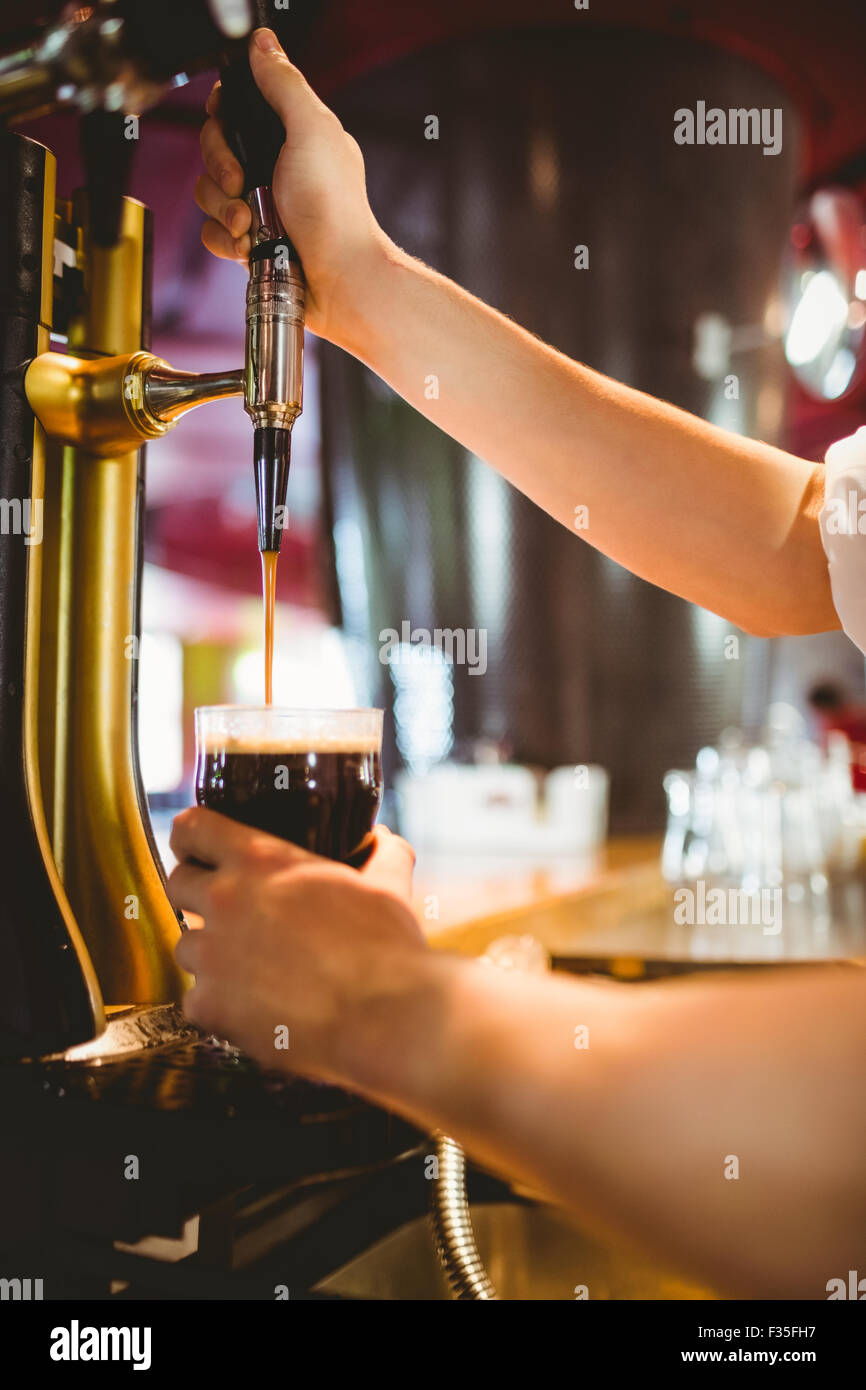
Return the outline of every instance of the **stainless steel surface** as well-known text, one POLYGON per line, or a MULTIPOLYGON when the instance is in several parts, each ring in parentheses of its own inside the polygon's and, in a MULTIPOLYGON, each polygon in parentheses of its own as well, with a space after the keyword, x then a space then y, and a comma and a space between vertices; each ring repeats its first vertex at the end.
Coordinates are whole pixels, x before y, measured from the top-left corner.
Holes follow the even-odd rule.
POLYGON ((287 248, 283 265, 276 257, 251 262, 246 304, 246 364, 244 382, 245 408, 256 428, 267 427, 290 429, 303 407, 303 371, 305 288, 302 272, 297 262, 288 260, 287 248))
POLYGON ((242 394, 244 389, 244 374, 243 369, 214 373, 198 373, 182 371, 170 368, 165 364, 159 363, 143 373, 143 391, 147 408, 159 419, 169 421, 190 408, 216 399, 242 394))
POLYGON ((252 222, 250 232, 252 246, 286 235, 285 230, 276 208, 273 192, 269 184, 252 188, 246 196, 252 215, 252 222))
POLYGON ((179 1007, 170 1005, 145 1006, 116 1010, 110 1013, 104 1033, 94 1040, 71 1048, 62 1053, 45 1056, 38 1059, 41 1063, 57 1061, 91 1063, 101 1059, 111 1061, 126 1055, 135 1055, 149 1048, 166 1046, 170 1044, 199 1037, 199 1031, 185 1019, 179 1007))
MULTIPOLYGON (((582 32, 493 35, 444 44, 378 69, 337 96, 337 113, 363 146, 373 210, 397 242, 574 358, 669 401, 773 442, 780 428, 787 375, 780 344, 759 330, 775 289, 797 172, 797 113, 774 82, 742 61, 685 40, 582 32), (674 144, 674 112, 692 91, 719 107, 784 107, 785 148, 773 159, 749 147, 712 150, 674 144), (727 400, 723 376, 709 384, 693 366, 695 323, 710 310, 758 331, 739 336, 727 373, 736 376, 737 398, 727 400), (421 111, 439 117, 439 139, 425 139, 421 111), (588 247, 588 269, 574 268, 577 245, 588 247)), ((743 686, 750 681, 751 640, 722 619, 633 577, 551 519, 405 404, 358 362, 322 345, 323 450, 330 484, 342 618, 366 662, 358 661, 359 700, 393 706, 396 673, 377 660, 384 629, 486 629, 488 658, 484 676, 453 666, 437 713, 451 721, 455 753, 482 739, 509 744, 517 761, 548 766, 601 763, 611 772, 611 824, 615 833, 663 826, 663 774, 686 763, 727 724, 740 722, 743 686), (733 633, 740 643, 737 659, 726 659, 725 640, 733 633)), ((388 780, 400 755, 400 721, 386 753, 388 780)), ((520 441, 531 460, 535 441, 520 441)), ((574 505, 583 501, 576 476, 574 505)))
POLYGON ((458 1143, 442 1132, 435 1135, 435 1156, 437 1171, 431 1186, 430 1219, 437 1253, 453 1297, 460 1301, 497 1301, 498 1294, 485 1270, 478 1251, 467 1195, 465 1154, 458 1143))

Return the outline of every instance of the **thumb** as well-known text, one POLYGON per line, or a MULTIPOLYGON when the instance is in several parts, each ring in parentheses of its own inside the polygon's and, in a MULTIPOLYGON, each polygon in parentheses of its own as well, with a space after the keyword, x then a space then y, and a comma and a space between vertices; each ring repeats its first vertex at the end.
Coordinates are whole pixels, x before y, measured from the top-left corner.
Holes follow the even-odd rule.
POLYGON ((407 898, 411 895, 412 878, 415 861, 415 852, 406 840, 391 833, 385 826, 377 826, 374 835, 374 846, 373 851, 360 871, 368 883, 407 898))
POLYGON ((291 122, 297 124, 311 104, 322 105, 299 70, 289 61, 274 32, 267 28, 258 28, 251 37, 249 51, 250 66, 255 82, 265 98, 280 117, 287 128, 291 122))

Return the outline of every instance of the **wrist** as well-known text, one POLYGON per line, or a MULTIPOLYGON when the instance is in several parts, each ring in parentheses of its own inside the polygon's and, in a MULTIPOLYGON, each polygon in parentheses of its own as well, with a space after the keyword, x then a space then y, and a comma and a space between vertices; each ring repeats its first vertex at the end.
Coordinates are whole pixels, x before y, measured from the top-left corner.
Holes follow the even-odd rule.
POLYGON ((336 1067, 341 1081, 373 1097, 411 1109, 435 1107, 437 1090, 447 1083, 446 1025, 452 1013, 459 973, 467 962, 421 947, 396 959, 388 971, 389 979, 366 990, 357 1007, 345 1012, 336 1047, 336 1067))
POLYGON ((352 259, 349 269, 342 274, 329 295, 326 336, 337 346, 374 368, 377 357, 377 343, 383 319, 387 319, 387 305, 393 298, 395 282, 399 281, 410 258, 377 227, 374 233, 352 259))

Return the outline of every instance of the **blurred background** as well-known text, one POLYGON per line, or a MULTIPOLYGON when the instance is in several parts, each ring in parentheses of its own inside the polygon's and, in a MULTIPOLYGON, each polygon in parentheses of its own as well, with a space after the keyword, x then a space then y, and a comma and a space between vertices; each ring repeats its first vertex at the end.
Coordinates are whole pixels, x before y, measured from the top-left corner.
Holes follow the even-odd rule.
MULTIPOLYGON (((433 8, 376 0, 296 0, 272 19, 289 53, 362 144, 373 211, 394 240, 554 345, 591 366, 725 426, 819 461, 829 443, 866 423, 866 204, 866 112, 862 84, 866 13, 846 0, 655 5, 610 1, 601 11, 541 0, 529 9, 510 0, 444 0, 433 8), (678 146, 673 137, 675 110, 706 106, 782 109, 783 149, 770 157, 758 146, 678 146)), ((758 738, 772 706, 787 704, 817 737, 833 709, 856 710, 864 703, 863 659, 842 634, 768 641, 748 637, 720 618, 639 581, 564 530, 417 414, 354 360, 308 336, 305 411, 294 433, 289 522, 279 567, 274 696, 281 705, 381 705, 386 711, 386 820, 412 833, 454 785, 473 814, 526 806, 540 773, 569 768, 595 795, 586 836, 602 832, 607 791, 612 832, 657 832, 666 821, 664 778, 731 727, 758 738), (380 633, 405 627, 486 633, 486 669, 482 675, 404 640, 399 661, 382 664, 380 633)), ((261 587, 247 418, 236 399, 194 413, 148 454, 140 735, 144 781, 160 820, 191 799, 194 705, 263 699, 261 587)), ((193 189, 200 166, 198 135, 212 78, 197 77, 142 115, 129 191, 155 210, 153 349, 177 366, 202 371, 241 365, 246 268, 214 260, 202 249, 193 189)), ((21 128, 54 148, 63 193, 81 181, 76 117, 50 116, 21 128)), ((32 24, 33 7, 6 0, 3 28, 32 24)), ((547 785, 551 821, 559 792, 547 785)))

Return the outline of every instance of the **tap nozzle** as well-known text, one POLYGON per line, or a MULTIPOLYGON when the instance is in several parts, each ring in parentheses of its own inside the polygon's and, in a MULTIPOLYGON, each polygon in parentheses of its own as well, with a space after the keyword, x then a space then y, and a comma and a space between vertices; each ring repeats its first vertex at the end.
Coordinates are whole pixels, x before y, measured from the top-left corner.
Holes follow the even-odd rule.
POLYGON ((260 551, 279 551, 284 524, 292 426, 302 410, 305 284, 300 263, 277 215, 269 187, 257 187, 248 194, 253 215, 252 242, 246 303, 246 363, 244 383, 245 408, 254 425, 254 459, 260 551))
POLYGON ((254 430, 254 460, 258 529, 258 545, 261 552, 271 551, 278 552, 280 548, 286 504, 287 488, 290 465, 291 429, 266 426, 254 430))

